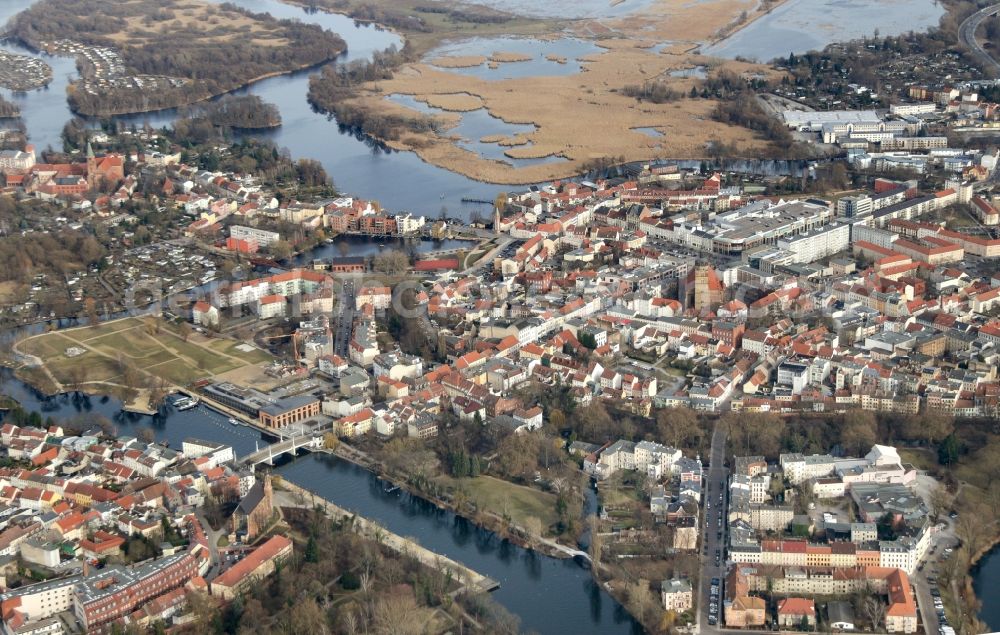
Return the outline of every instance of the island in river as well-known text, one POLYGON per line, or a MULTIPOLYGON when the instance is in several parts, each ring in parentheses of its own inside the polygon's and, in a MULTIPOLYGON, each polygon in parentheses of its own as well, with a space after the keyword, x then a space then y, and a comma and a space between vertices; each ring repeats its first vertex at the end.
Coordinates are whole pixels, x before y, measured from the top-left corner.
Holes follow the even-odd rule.
POLYGON ((103 116, 150 111, 192 104, 236 89, 263 78, 313 66, 332 60, 345 51, 346 45, 338 35, 315 25, 253 13, 229 4, 220 5, 202 0, 43 0, 13 18, 10 35, 33 49, 77 58, 82 77, 68 87, 70 106, 79 114, 103 116))

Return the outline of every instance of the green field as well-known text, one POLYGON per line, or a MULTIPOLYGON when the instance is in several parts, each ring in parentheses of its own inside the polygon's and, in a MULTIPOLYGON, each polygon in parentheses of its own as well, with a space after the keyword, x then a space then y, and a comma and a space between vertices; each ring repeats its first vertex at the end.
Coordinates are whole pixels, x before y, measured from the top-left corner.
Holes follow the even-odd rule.
POLYGON ((499 514, 508 513, 514 524, 523 526, 527 518, 534 517, 542 521, 543 527, 549 527, 558 521, 555 495, 487 476, 458 479, 444 477, 448 485, 452 487, 461 486, 467 491, 469 500, 476 503, 478 509, 499 514))
POLYGON ((82 365, 85 370, 85 381, 109 381, 121 375, 118 359, 125 359, 140 369, 174 384, 185 385, 195 380, 218 375, 248 365, 260 365, 273 359, 267 352, 257 349, 247 352, 236 349, 240 342, 218 339, 208 339, 194 334, 187 342, 172 328, 162 324, 158 332, 152 332, 151 323, 137 318, 127 318, 108 323, 46 334, 26 340, 19 345, 23 351, 40 357, 59 382, 70 383, 75 368, 82 365), (88 350, 85 354, 72 358, 65 357, 65 349, 71 346, 78 346, 88 350))
POLYGON ((120 375, 119 369, 116 361, 108 358, 99 356, 92 353, 88 353, 76 358, 61 358, 47 362, 47 366, 58 381, 65 384, 73 382, 72 369, 80 364, 85 364, 86 370, 85 381, 92 382, 103 382, 110 381, 120 375))
POLYGON ((238 349, 241 343, 230 340, 212 340, 208 345, 211 349, 243 360, 249 363, 257 364, 270 362, 273 358, 270 354, 263 350, 255 348, 251 351, 243 351, 238 349))
POLYGON ((75 345, 72 341, 65 338, 56 333, 52 333, 41 337, 38 337, 27 340, 20 345, 21 350, 27 353, 46 359, 64 356, 65 349, 75 345))

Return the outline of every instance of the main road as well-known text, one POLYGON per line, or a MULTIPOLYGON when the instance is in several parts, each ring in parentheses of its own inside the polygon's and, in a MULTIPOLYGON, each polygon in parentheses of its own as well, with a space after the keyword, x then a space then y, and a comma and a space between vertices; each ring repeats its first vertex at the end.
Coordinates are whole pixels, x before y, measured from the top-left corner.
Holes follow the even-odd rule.
POLYGON ((987 74, 996 77, 1000 77, 1000 64, 985 49, 976 38, 976 33, 983 21, 988 17, 1000 11, 1000 4, 995 4, 975 12, 962 22, 958 31, 959 39, 981 63, 987 74))
MULTIPOLYGON (((704 512, 701 577, 698 590, 698 602, 697 623, 700 634, 713 634, 720 631, 719 625, 712 626, 708 624, 710 596, 710 586, 712 578, 724 579, 726 558, 725 544, 727 524, 725 516, 727 493, 728 471, 724 463, 728 427, 717 418, 713 431, 709 460, 709 467, 703 492, 704 502, 704 512)), ((722 621, 721 593, 720 595, 718 618, 722 621)))

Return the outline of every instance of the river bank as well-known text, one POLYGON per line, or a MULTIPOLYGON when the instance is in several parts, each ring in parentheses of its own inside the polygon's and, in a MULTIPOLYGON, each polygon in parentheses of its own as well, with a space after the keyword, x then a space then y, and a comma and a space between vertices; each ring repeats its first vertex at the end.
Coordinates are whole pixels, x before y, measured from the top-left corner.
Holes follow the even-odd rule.
POLYGON ((567 559, 578 557, 573 548, 544 538, 532 539, 524 529, 507 522, 499 515, 491 511, 473 510, 457 507, 453 500, 435 495, 418 488, 404 478, 385 471, 382 465, 363 452, 341 441, 331 454, 369 471, 385 482, 404 491, 413 496, 417 496, 443 510, 448 511, 482 529, 490 532, 522 548, 536 551, 549 557, 567 559))
POLYGON ((315 506, 321 506, 335 521, 350 520, 355 531, 365 537, 387 546, 398 553, 412 556, 424 565, 449 574, 462 585, 463 589, 473 593, 494 591, 499 585, 497 582, 452 559, 429 550, 418 544, 415 540, 406 538, 389 531, 380 525, 351 511, 345 509, 321 497, 317 500, 317 494, 298 484, 283 480, 278 489, 290 492, 294 497, 301 497, 305 508, 304 500, 308 500, 315 506))
POLYGON ((351 510, 399 534, 416 538, 422 546, 447 556, 500 583, 500 587, 492 593, 492 598, 520 616, 522 630, 547 634, 568 633, 611 635, 618 633, 636 635, 644 632, 621 605, 593 580, 588 569, 574 559, 546 557, 537 551, 523 548, 509 540, 475 525, 467 519, 404 489, 390 486, 370 470, 334 455, 319 453, 310 454, 276 466, 275 473, 284 479, 303 484, 307 489, 345 509, 351 510))
MULTIPOLYGON (((387 485, 371 471, 330 454, 316 452, 277 460, 273 472, 346 510, 351 510, 399 535, 413 538, 430 551, 443 555, 501 584, 492 594, 493 599, 520 617, 523 629, 544 634, 572 632, 587 635, 639 635, 644 632, 615 599, 593 581, 590 572, 575 559, 546 557, 537 551, 525 549, 421 497, 387 485)), ((18 402, 25 410, 38 412, 57 421, 82 426, 99 425, 117 436, 137 436, 150 429, 158 442, 169 442, 170 447, 179 448, 184 438, 194 437, 232 446, 237 456, 246 456, 274 441, 252 427, 231 425, 225 416, 203 404, 181 412, 168 403, 153 417, 121 412, 121 402, 113 398, 91 398, 76 392, 47 398, 14 377, 10 370, 0 368, 0 391, 18 402)))
POLYGON ((1000 581, 1000 534, 993 536, 991 541, 970 558, 969 566, 964 577, 963 596, 977 598, 982 605, 977 618, 986 624, 992 631, 1000 630, 1000 607, 990 601, 997 588, 996 584, 1000 581), (982 567, 991 567, 987 570, 982 567))

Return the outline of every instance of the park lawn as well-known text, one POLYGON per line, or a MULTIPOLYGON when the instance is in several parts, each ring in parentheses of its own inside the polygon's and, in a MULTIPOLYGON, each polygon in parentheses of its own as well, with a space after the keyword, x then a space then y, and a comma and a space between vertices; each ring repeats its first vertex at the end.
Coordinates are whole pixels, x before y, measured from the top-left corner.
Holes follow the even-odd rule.
POLYGON ((239 363, 221 355, 216 352, 204 347, 172 337, 172 341, 165 343, 183 356, 193 360, 196 368, 214 375, 226 372, 235 368, 239 367, 239 363))
POLYGON ((206 376, 205 372, 193 366, 185 360, 179 359, 173 359, 173 360, 150 367, 146 368, 149 373, 162 378, 169 382, 183 386, 206 376))
POLYGON ((151 365, 167 361, 176 357, 173 353, 160 346, 154 338, 140 329, 125 330, 88 340, 87 344, 112 357, 124 355, 134 360, 140 360, 145 364, 151 365))
POLYGON ((238 348, 244 343, 231 340, 223 339, 216 339, 211 341, 207 344, 211 349, 240 359, 248 363, 255 364, 266 363, 272 361, 273 357, 267 352, 256 347, 251 351, 243 351, 238 348))
POLYGON ((18 346, 20 349, 27 353, 38 356, 44 360, 47 360, 58 357, 64 357, 66 349, 77 344, 57 333, 49 333, 26 340, 18 346))
POLYGON ((602 506, 607 507, 615 507, 630 506, 635 504, 636 500, 634 493, 628 491, 628 487, 616 488, 608 486, 599 488, 599 495, 602 506))
POLYGON ((543 527, 550 527, 558 521, 555 495, 524 486, 518 485, 489 476, 480 476, 475 478, 449 479, 454 484, 460 484, 466 488, 470 500, 475 502, 479 509, 494 512, 502 515, 506 510, 514 524, 524 526, 526 520, 531 517, 539 518, 543 527))
POLYGON ((930 451, 914 449, 899 448, 898 452, 903 461, 911 464, 918 469, 926 471, 937 469, 938 464, 935 458, 930 451))
POLYGON ((46 394, 54 394, 57 388, 49 378, 49 376, 39 367, 22 367, 17 370, 15 374, 18 379, 35 387, 46 394))
POLYGON ((87 371, 83 381, 90 382, 104 382, 112 380, 120 374, 116 362, 89 350, 85 355, 73 358, 58 358, 47 361, 46 365, 55 378, 62 384, 71 383, 71 369, 83 365, 87 371))
POLYGON ((71 337, 81 341, 101 337, 108 334, 137 327, 138 326, 143 326, 143 322, 137 318, 130 317, 103 323, 96 325, 72 329, 68 331, 71 337))

